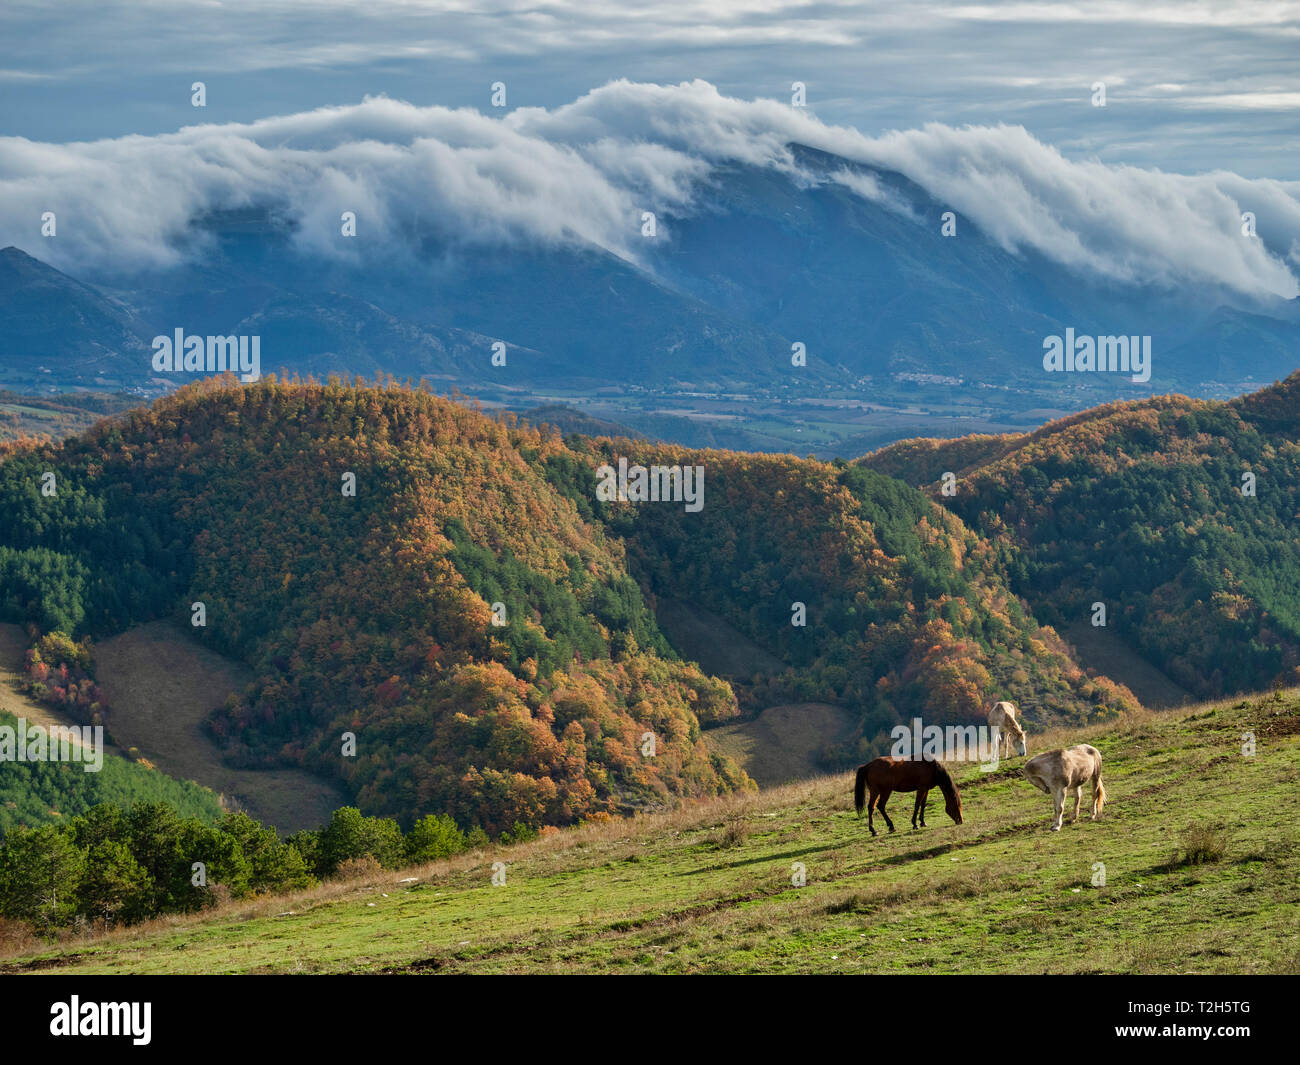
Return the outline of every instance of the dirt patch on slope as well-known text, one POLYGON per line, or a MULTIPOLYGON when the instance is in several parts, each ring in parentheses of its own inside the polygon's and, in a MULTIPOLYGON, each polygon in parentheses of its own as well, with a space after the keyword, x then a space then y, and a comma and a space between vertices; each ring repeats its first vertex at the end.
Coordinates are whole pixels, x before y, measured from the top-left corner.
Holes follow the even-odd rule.
POLYGON ((715 750, 731 757, 762 787, 770 787, 825 774, 826 770, 819 764, 818 757, 824 745, 846 741, 854 734, 856 722, 852 714, 838 707, 821 703, 779 704, 766 709, 755 720, 728 724, 704 732, 705 741, 715 750))
POLYGON ((1087 622, 1078 622, 1061 634, 1074 646, 1079 663, 1095 670, 1128 687, 1144 706, 1151 709, 1166 709, 1197 701, 1192 695, 1143 658, 1110 629, 1093 626, 1087 622))
POLYGON ((336 786, 301 769, 254 770, 229 768, 222 760, 221 751, 201 727, 208 713, 252 680, 250 669, 197 643, 171 622, 158 621, 134 628, 94 646, 97 680, 108 698, 114 737, 122 747, 135 746, 162 771, 174 777, 196 781, 221 794, 227 805, 246 810, 253 818, 287 832, 320 826, 346 799, 336 786))
POLYGON ((663 633, 682 657, 696 662, 708 673, 728 679, 748 680, 757 673, 771 674, 783 671, 785 667, 782 662, 717 615, 696 605, 674 600, 660 599, 656 607, 656 619, 663 633))

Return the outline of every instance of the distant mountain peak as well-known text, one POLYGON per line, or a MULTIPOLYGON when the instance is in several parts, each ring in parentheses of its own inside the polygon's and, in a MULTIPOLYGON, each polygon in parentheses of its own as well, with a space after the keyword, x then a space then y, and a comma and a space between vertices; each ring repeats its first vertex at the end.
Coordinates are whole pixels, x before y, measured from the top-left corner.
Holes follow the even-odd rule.
POLYGON ((0 249, 0 263, 11 268, 19 268, 38 269, 56 274, 61 274, 58 270, 22 249, 13 245, 0 249))

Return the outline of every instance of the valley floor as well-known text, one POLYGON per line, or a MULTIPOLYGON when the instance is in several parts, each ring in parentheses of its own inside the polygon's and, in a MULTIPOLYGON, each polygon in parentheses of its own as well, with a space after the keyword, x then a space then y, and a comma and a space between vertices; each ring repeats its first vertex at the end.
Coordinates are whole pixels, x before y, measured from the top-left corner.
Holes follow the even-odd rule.
POLYGON ((1300 690, 1281 695, 1146 714, 1104 726, 1030 737, 1031 751, 1087 740, 1103 751, 1109 803, 1099 822, 1084 821, 1047 832, 1051 802, 1021 779, 1019 757, 990 775, 968 765, 959 771, 967 823, 955 827, 932 795, 927 829, 910 829, 910 796, 896 795, 890 806, 899 832, 873 839, 853 812, 848 774, 649 816, 557 832, 515 847, 484 849, 436 864, 323 887, 299 895, 234 904, 198 917, 168 919, 4 960, 0 972, 156 973, 361 972, 428 973, 1112 973, 1275 973, 1300 971, 1300 830, 1293 812, 1300 775, 1300 690), (1221 833, 1222 852, 1197 865, 1187 862, 1188 830, 1198 826, 1221 833), (504 863, 505 884, 491 884, 496 862, 504 863), (1255 736, 1254 756, 1243 754, 1243 734, 1255 736), (793 886, 801 867, 807 886, 793 886))

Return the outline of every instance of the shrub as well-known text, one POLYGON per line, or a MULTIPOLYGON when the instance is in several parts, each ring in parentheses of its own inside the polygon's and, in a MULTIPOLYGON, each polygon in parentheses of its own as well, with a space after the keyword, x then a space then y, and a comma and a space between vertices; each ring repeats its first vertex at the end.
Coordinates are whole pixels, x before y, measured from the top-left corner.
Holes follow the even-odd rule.
POLYGON ((1181 839, 1183 860, 1185 864, 1194 865, 1221 861, 1226 854, 1228 846, 1228 835, 1222 828, 1204 824, 1195 824, 1184 830, 1181 839))
POLYGON ((335 811, 329 823, 320 833, 320 850, 318 869, 327 874, 336 870, 343 862, 368 855, 374 858, 383 868, 394 868, 400 865, 406 854, 406 846, 399 826, 392 819, 365 817, 356 807, 344 807, 335 811))
POLYGON ((723 848, 730 848, 742 845, 747 839, 749 835, 749 826, 748 821, 743 812, 737 811, 728 815, 721 830, 715 838, 716 845, 723 848))
POLYGON ((346 880, 357 879, 372 876, 380 872, 383 867, 373 856, 367 854, 361 857, 347 859, 341 862, 332 874, 331 879, 338 880, 346 880))
POLYGON ((430 814, 419 820, 413 826, 406 840, 407 857, 412 862, 426 862, 448 857, 466 849, 467 838, 450 816, 430 814))
POLYGON ((538 834, 537 830, 522 822, 516 820, 511 829, 501 833, 498 841, 506 845, 523 842, 537 838, 538 834))

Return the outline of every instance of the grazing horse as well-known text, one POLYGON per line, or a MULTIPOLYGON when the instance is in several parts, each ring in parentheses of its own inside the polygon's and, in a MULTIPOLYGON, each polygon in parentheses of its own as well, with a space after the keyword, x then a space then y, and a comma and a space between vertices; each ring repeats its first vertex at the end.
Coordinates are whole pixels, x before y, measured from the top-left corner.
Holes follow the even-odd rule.
POLYGON ((955 784, 942 764, 929 759, 920 760, 885 756, 858 767, 855 784, 855 806, 859 817, 866 804, 868 811, 870 833, 875 836, 873 813, 877 808, 884 818, 890 832, 894 832, 895 828, 886 811, 885 804, 893 791, 917 791, 911 825, 916 828, 919 814, 921 828, 925 826, 925 806, 929 790, 935 786, 939 787, 945 798, 945 808, 948 815, 956 824, 963 824, 963 818, 959 793, 955 784), (870 795, 869 801, 864 797, 869 789, 870 795))
POLYGON ((1078 820, 1082 785, 1090 780, 1092 788, 1092 820, 1100 819, 1106 798, 1106 793, 1101 780, 1102 760, 1100 753, 1090 745, 1082 744, 1066 749, 1060 749, 1040 754, 1026 762, 1022 770, 1026 779, 1037 788, 1053 796, 1055 813, 1051 829, 1058 832, 1061 828, 1066 794, 1070 791, 1074 798, 1072 823, 1078 820))
POLYGON ((1022 757, 1027 755, 1026 733, 1018 721, 1015 705, 1006 701, 1002 701, 995 704, 989 711, 987 717, 989 728, 998 728, 1000 737, 1000 754, 1010 758, 1013 739, 1022 757))

